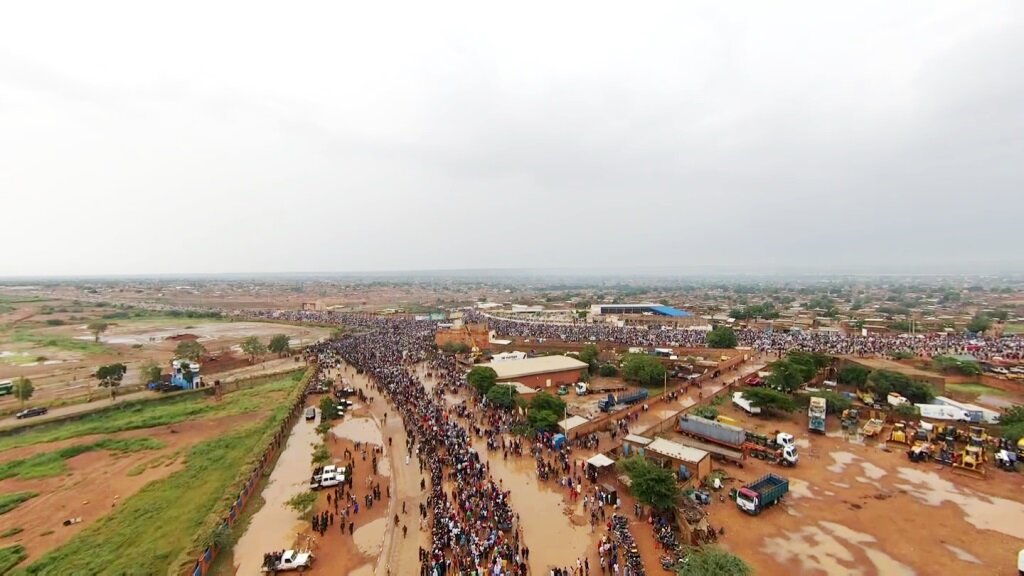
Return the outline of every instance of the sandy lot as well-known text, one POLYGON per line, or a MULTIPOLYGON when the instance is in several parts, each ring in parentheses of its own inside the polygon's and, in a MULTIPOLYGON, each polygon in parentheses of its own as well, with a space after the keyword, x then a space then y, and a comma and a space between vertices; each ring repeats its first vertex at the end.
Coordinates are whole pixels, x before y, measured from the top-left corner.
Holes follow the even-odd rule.
POLYGON ((737 479, 729 485, 735 487, 771 471, 790 478, 791 490, 784 504, 753 518, 742 513, 728 500, 723 504, 716 501, 710 507, 712 525, 725 527, 726 535, 720 542, 748 561, 758 573, 882 575, 936 574, 937 565, 952 573, 992 574, 1009 573, 1019 549, 1024 547, 1024 504, 1019 497, 1024 486, 1024 475, 1001 472, 990 466, 986 479, 966 478, 939 464, 911 464, 900 444, 886 449, 869 441, 868 445, 849 442, 838 434, 838 423, 830 416, 828 436, 806 434, 806 416, 797 416, 790 420, 765 421, 749 418, 736 409, 725 408, 725 414, 762 433, 780 429, 794 433, 801 447, 801 461, 795 469, 785 469, 751 459, 742 470, 727 465, 726 470, 737 479))

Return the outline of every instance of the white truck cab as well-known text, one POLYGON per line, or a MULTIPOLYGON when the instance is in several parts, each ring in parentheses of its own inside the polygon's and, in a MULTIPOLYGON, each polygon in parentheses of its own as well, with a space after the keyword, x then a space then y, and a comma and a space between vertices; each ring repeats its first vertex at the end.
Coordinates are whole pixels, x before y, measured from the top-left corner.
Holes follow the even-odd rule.
POLYGON ((590 391, 588 384, 585 382, 577 382, 575 385, 575 391, 577 395, 587 395, 590 391))
POLYGON ((775 439, 777 444, 783 447, 795 447, 795 440, 792 434, 784 432, 778 432, 775 439))

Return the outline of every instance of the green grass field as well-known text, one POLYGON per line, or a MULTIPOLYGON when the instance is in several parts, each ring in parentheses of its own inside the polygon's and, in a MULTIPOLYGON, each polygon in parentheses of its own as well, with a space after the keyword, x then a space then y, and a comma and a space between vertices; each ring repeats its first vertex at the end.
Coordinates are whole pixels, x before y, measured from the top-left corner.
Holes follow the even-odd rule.
POLYGON ((0 480, 11 478, 32 479, 52 477, 64 474, 67 470, 66 460, 84 453, 100 450, 106 450, 118 453, 130 453, 145 450, 155 450, 165 447, 165 442, 150 438, 108 438, 89 444, 81 444, 70 446, 54 451, 38 453, 24 459, 14 460, 0 464, 0 480))
POLYGON ((23 491, 22 492, 6 493, 0 493, 0 516, 12 510, 24 502, 39 495, 37 492, 23 491))
POLYGON ((27 343, 35 346, 85 354, 98 354, 109 352, 109 348, 101 343, 97 343, 90 340, 81 340, 67 336, 42 334, 30 331, 15 329, 10 336, 10 341, 17 343, 27 343))
POLYGON ((27 557, 27 553, 22 545, 18 545, 0 548, 0 574, 6 574, 15 566, 27 557))
POLYGON ((277 405, 275 401, 279 395, 274 393, 288 391, 294 387, 296 380, 286 375, 280 379, 226 395, 219 404, 204 394, 187 394, 154 401, 131 402, 89 415, 73 421, 39 425, 26 431, 0 437, 0 452, 13 448, 68 439, 93 434, 106 434, 172 424, 188 420, 245 413, 277 405))
MULTIPOLYGON (((150 483, 111 513, 82 531, 64 545, 46 554, 29 566, 15 573, 38 575, 93 574, 162 574, 181 561, 182 554, 189 550, 195 537, 208 523, 212 510, 222 509, 233 497, 229 489, 266 439, 268 430, 275 430, 286 416, 287 406, 279 402, 265 422, 195 446, 187 454, 184 469, 162 480, 150 483)), ((288 378, 285 383, 294 388, 295 382, 288 378)))
POLYGON ((1005 325, 1004 334, 1024 334, 1024 324, 1017 324, 1009 323, 1005 325))

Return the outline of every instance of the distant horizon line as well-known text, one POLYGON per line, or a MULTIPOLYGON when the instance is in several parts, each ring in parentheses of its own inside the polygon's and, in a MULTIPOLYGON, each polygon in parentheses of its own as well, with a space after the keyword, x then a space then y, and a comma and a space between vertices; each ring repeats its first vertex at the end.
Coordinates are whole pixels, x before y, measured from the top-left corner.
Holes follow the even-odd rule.
POLYGON ((720 276, 739 277, 778 277, 791 276, 814 277, 866 277, 877 276, 888 277, 995 276, 1024 277, 1024 265, 988 265, 977 266, 973 271, 955 265, 945 269, 933 266, 882 266, 874 268, 851 267, 847 268, 828 268, 797 266, 774 266, 770 268, 760 268, 729 265, 719 265, 608 267, 468 268, 401 269, 387 270, 251 272, 183 272, 88 274, 65 274, 0 276, 0 282, 22 284, 34 281, 49 282, 67 280, 113 280, 134 279, 139 280, 194 279, 335 278, 426 276, 532 276, 549 277, 558 276, 620 279, 625 276, 643 276, 657 278, 692 275, 695 279, 720 276))

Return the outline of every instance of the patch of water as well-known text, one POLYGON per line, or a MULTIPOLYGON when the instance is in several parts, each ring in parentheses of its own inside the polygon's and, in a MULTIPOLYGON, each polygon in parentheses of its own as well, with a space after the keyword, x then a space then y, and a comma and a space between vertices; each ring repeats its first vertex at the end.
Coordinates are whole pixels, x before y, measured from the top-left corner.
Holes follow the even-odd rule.
POLYGON ((969 552, 955 546, 948 544, 942 544, 960 560, 966 562, 976 564, 981 564, 980 560, 969 552))
POLYGON ((965 520, 977 528, 996 531, 1020 539, 1024 539, 1024 503, 1001 498, 982 495, 967 489, 962 489, 932 472, 914 468, 899 467, 898 472, 899 477, 912 484, 897 484, 896 486, 926 504, 937 507, 945 502, 951 502, 960 507, 964 514, 965 520))
POLYGON ((811 444, 810 440, 806 438, 796 438, 794 444, 799 448, 810 448, 811 444))
POLYGON ((357 442, 361 442, 373 444, 380 446, 384 446, 383 436, 379 426, 375 420, 363 417, 365 418, 346 418, 340 423, 333 426, 331 430, 334 435, 341 438, 345 438, 357 442))
POLYGON ((383 540, 387 526, 387 522, 386 518, 379 518, 360 527, 356 528, 353 534, 353 540, 360 552, 370 558, 375 558, 380 555, 382 548, 383 540))
POLYGON ((848 465, 854 462, 859 457, 852 453, 840 451, 842 452, 831 452, 830 455, 833 459, 836 462, 826 468, 830 471, 838 474, 842 474, 848 465))
POLYGON ((819 498, 813 494, 810 483, 798 478, 791 477, 789 480, 789 494, 798 498, 817 499, 819 498))
POLYGON ((310 463, 315 444, 319 441, 314 424, 303 419, 297 422, 290 433, 288 439, 261 495, 265 502, 263 507, 254 514, 246 531, 235 546, 234 557, 238 574, 258 574, 264 553, 290 547, 296 544, 295 537, 304 525, 298 513, 286 503, 294 496, 308 490, 310 463))
POLYGON ((830 482, 830 484, 837 487, 846 489, 850 488, 850 485, 846 483, 838 482, 830 482))
POLYGON ((869 462, 861 462, 860 465, 863 469, 866 477, 872 480, 879 480, 887 474, 887 471, 869 462))
MULTIPOLYGON (((512 508, 520 515, 520 526, 530 547, 530 573, 547 573, 550 567, 564 565, 567 559, 586 556, 592 536, 589 526, 582 520, 580 525, 574 524, 571 517, 566 513, 562 495, 549 484, 538 483, 535 468, 530 461, 505 460, 500 457, 489 458, 482 440, 475 439, 474 446, 489 463, 492 476, 501 483, 502 489, 511 491, 512 508)), ((642 530, 647 526, 633 529, 642 530)))
POLYGON ((892 574, 898 576, 914 576, 915 572, 909 567, 881 551, 869 546, 876 543, 876 539, 869 534, 858 532, 840 524, 822 521, 816 526, 806 526, 799 531, 790 533, 786 537, 767 538, 762 549, 783 563, 795 560, 800 563, 803 572, 820 571, 830 575, 854 575, 858 576, 866 574, 861 568, 852 568, 845 565, 854 563, 856 559, 854 552, 858 549, 864 552, 874 568, 869 574, 892 574))

